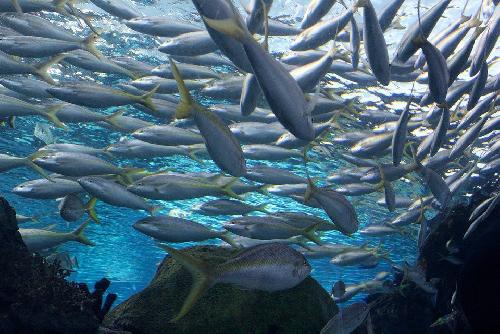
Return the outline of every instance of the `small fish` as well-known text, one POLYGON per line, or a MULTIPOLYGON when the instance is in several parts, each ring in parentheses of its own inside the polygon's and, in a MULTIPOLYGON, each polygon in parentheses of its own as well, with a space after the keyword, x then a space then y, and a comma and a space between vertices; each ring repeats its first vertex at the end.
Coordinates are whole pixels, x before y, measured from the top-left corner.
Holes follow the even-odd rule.
POLYGON ((320 334, 332 334, 336 333, 349 334, 351 333, 363 323, 368 315, 370 309, 369 305, 363 302, 358 302, 340 310, 325 326, 321 331, 320 334))
POLYGON ((152 144, 140 140, 123 138, 118 142, 113 144, 104 149, 105 151, 114 156, 131 159, 147 159, 159 157, 167 157, 179 155, 196 159, 192 150, 186 147, 181 147, 167 146, 152 144))
POLYGON ((474 76, 480 71, 483 64, 486 60, 493 49, 495 45, 498 38, 500 27, 500 15, 496 10, 494 15, 491 19, 491 22, 488 22, 486 30, 482 33, 478 40, 476 45, 471 55, 471 65, 469 75, 474 76))
POLYGON ((92 83, 84 83, 82 82, 63 85, 46 89, 50 94, 56 98, 67 102, 83 106, 95 108, 103 108, 127 105, 137 103, 141 104, 155 112, 157 107, 153 104, 152 97, 157 90, 155 89, 140 96, 133 95, 104 85, 92 83))
POLYGON ((303 18, 300 25, 300 29, 305 29, 309 28, 319 22, 320 19, 327 15, 333 6, 338 0, 313 0, 310 1, 303 18))
POLYGON ((418 48, 413 41, 423 32, 423 38, 427 38, 441 17, 451 1, 452 0, 442 0, 428 10, 421 18, 419 23, 409 25, 397 48, 395 56, 392 62, 395 63, 405 63, 416 52, 418 48))
POLYGON ((168 146, 191 145, 204 143, 203 137, 199 134, 187 129, 184 129, 169 125, 153 125, 153 126, 142 128, 132 133, 133 137, 151 144, 168 146))
POLYGON ((288 71, 256 42, 246 28, 237 19, 237 14, 233 14, 228 20, 213 20, 208 18, 204 18, 205 22, 213 28, 241 42, 243 45, 249 61, 252 65, 253 71, 271 109, 283 126, 287 128, 290 132, 298 138, 309 141, 313 140, 315 136, 310 112, 312 104, 308 102, 299 86, 288 71))
POLYGON ((447 134, 450 124, 450 112, 448 108, 440 108, 441 111, 441 115, 439 123, 432 136, 432 141, 430 149, 430 157, 434 156, 444 144, 447 138, 447 134))
POLYGON ((182 264, 192 274, 194 281, 190 292, 178 314, 170 322, 176 322, 187 314, 206 290, 218 283, 232 284, 242 288, 273 292, 290 289, 301 283, 310 273, 311 267, 303 255, 289 246, 279 243, 271 243, 247 248, 220 265, 209 267, 203 262, 184 251, 180 251, 165 245, 161 246, 178 262, 182 264))
POLYGON ((81 197, 76 194, 69 194, 62 199, 58 206, 60 216, 67 222, 73 222, 79 220, 85 213, 87 211, 85 205, 82 200, 81 197))
MULTIPOLYGON (((127 188, 115 182, 99 177, 82 177, 77 180, 80 185, 92 196, 106 203, 114 206, 132 208, 130 209, 142 210, 146 211, 153 215, 156 212, 161 209, 161 207, 153 206, 149 204, 142 198, 128 191, 127 188)), ((91 204, 95 204, 95 202, 91 204)))
POLYGON ((194 25, 163 16, 137 16, 124 22, 129 28, 144 34, 162 37, 174 37, 184 33, 196 31, 202 31, 201 27, 194 26, 194 25))
POLYGON ((49 98, 51 95, 46 92, 46 88, 47 89, 51 87, 50 83, 30 78, 17 77, 19 78, 12 79, 4 78, 0 79, 0 84, 5 87, 11 90, 30 97, 41 98, 49 98))
POLYGON ((309 180, 306 192, 304 196, 305 202, 307 202, 312 199, 318 202, 334 224, 338 227, 339 231, 347 235, 350 235, 354 233, 358 230, 359 224, 356 212, 351 203, 342 195, 334 191, 316 187, 311 180, 309 180))
POLYGON ((302 31, 296 38, 290 47, 291 51, 301 51, 314 49, 334 39, 337 34, 341 32, 352 19, 355 8, 347 9, 347 10, 339 16, 323 21, 321 21, 302 31))
POLYGON ((246 171, 246 163, 242 149, 238 140, 223 121, 216 115, 194 102, 174 62, 170 60, 171 67, 179 88, 181 95, 181 100, 177 112, 177 118, 193 117, 194 120, 204 140, 207 149, 210 156, 221 169, 231 175, 237 177, 244 175, 246 171))
POLYGON ((483 213, 476 218, 469 226, 463 238, 464 240, 470 237, 470 236, 484 220, 488 218, 493 211, 497 206, 497 205, 500 200, 500 196, 498 193, 497 195, 493 197, 493 199, 483 206, 483 208, 485 207, 486 208, 483 213))
POLYGON ((205 215, 213 216, 222 215, 245 215, 250 213, 256 211, 267 213, 266 204, 259 205, 255 206, 238 201, 226 199, 221 199, 219 200, 214 200, 204 203, 199 207, 198 211, 205 215))
POLYGON ((475 124, 471 127, 461 136, 458 139, 453 146, 449 154, 450 159, 455 159, 462 155, 466 148, 467 148, 476 140, 479 135, 482 128, 488 119, 490 114, 486 114, 475 124))
POLYGON ((401 114, 392 138, 392 155, 393 165, 397 167, 400 163, 402 159, 405 144, 407 136, 407 130, 408 122, 411 116, 410 113, 411 97, 404 110, 401 114))
POLYGON ((412 41, 418 48, 422 49, 423 54, 426 56, 427 63, 429 67, 428 74, 429 72, 429 90, 433 100, 438 106, 446 106, 446 100, 448 88, 448 84, 450 80, 449 72, 447 67, 446 60, 440 51, 433 45, 420 35, 412 41))
POLYGON ((378 20, 376 12, 370 0, 359 0, 357 6, 364 8, 363 9, 363 16, 364 20, 363 31, 363 38, 365 51, 367 55, 371 70, 376 77, 379 83, 386 86, 390 83, 391 75, 389 57, 383 32, 378 20))
POLYGON ((91 0, 92 3, 102 9, 108 13, 117 17, 124 20, 130 20, 137 17, 141 16, 140 12, 136 9, 134 7, 130 2, 126 2, 121 0, 91 0))
POLYGON ((306 238, 319 245, 322 243, 320 238, 315 233, 319 224, 319 223, 303 228, 299 228, 288 224, 284 219, 276 218, 271 222, 269 218, 266 218, 266 221, 259 220, 252 216, 251 219, 244 222, 244 224, 238 223, 238 220, 233 220, 223 226, 225 229, 233 233, 238 235, 260 240, 287 239, 298 236, 303 236, 306 238))
POLYGON ((72 176, 79 177, 93 175, 103 175, 107 174, 128 175, 140 172, 143 170, 118 167, 102 159, 85 153, 65 152, 42 152, 42 155, 33 160, 34 163, 39 166, 54 173, 58 173, 67 176, 72 176))
POLYGON ((85 190, 75 181, 59 177, 49 176, 50 180, 46 178, 28 181, 20 184, 16 186, 12 189, 12 193, 23 197, 35 199, 45 199, 43 200, 62 198, 68 195, 81 193, 85 190))
POLYGON ((246 19, 246 24, 248 29, 251 33, 255 33, 259 31, 263 28, 266 17, 270 10, 274 0, 251 0, 248 6, 247 10, 249 14, 246 19))
POLYGON ((4 154, 0 154, 0 172, 3 172, 22 167, 28 167, 32 169, 47 179, 50 179, 46 172, 35 163, 36 159, 37 159, 45 154, 42 152, 36 152, 31 155, 24 158, 20 157, 16 157, 4 154))
POLYGON ((83 233, 85 228, 89 225, 89 221, 86 221, 75 230, 72 232, 64 233, 56 232, 40 229, 26 229, 20 228, 19 232, 29 251, 36 252, 46 249, 55 247, 61 244, 71 241, 75 241, 85 245, 94 246, 94 243, 87 239, 83 233))
POLYGON ((50 255, 46 257, 46 261, 51 264, 56 265, 58 268, 69 271, 74 271, 73 269, 78 267, 78 262, 76 257, 75 256, 71 256, 68 252, 59 252, 50 255))
POLYGON ((245 52, 243 45, 233 38, 218 30, 213 28, 205 19, 206 17, 210 20, 223 20, 230 19, 238 22, 238 26, 247 28, 244 20, 234 6, 232 2, 223 0, 193 0, 193 4, 202 18, 206 29, 221 51, 236 67, 247 73, 253 73, 253 69, 245 52))
POLYGON ((467 110, 469 111, 475 107, 478 101, 482 94, 482 92, 486 84, 488 77, 488 63, 484 62, 474 83, 471 90, 469 95, 469 99, 467 105, 467 110))
POLYGON ((351 61, 352 67, 354 70, 358 70, 359 60, 360 38, 360 36, 359 29, 356 22, 356 21, 353 16, 351 20, 351 31, 350 35, 351 55, 351 61))
POLYGON ((42 106, 36 105, 8 96, 4 95, 0 95, 0 117, 4 116, 9 117, 13 116, 17 117, 30 116, 39 116, 43 117, 47 119, 55 125, 60 128, 66 128, 65 124, 63 124, 57 116, 57 112, 63 107, 59 105, 51 106, 42 106))
POLYGON ((179 243, 186 242, 198 242, 218 238, 226 242, 235 247, 237 246, 227 232, 223 231, 218 231, 212 230, 203 225, 186 219, 168 216, 159 216, 155 217, 148 217, 140 220, 133 224, 134 229, 163 242, 179 243))
POLYGON ((47 145, 53 144, 55 142, 55 138, 50 128, 51 127, 46 124, 37 122, 35 125, 34 134, 34 136, 40 140, 47 145))
POLYGON ((192 32, 188 32, 168 39, 163 42, 158 49, 159 51, 170 55, 181 56, 196 56, 203 55, 217 51, 218 47, 207 31, 194 31, 192 32))
POLYGON ((256 182, 267 184, 281 185, 282 184, 304 184, 308 181, 305 178, 284 169, 272 167, 264 166, 266 165, 257 165, 248 169, 244 177, 249 180, 256 182))
POLYGON ((65 52, 79 49, 86 50, 93 54, 99 58, 103 57, 101 53, 97 49, 94 44, 99 36, 92 34, 80 42, 75 42, 63 41, 49 38, 33 36, 20 36, 0 37, 0 50, 11 55, 22 57, 28 57, 39 58, 55 56, 65 52))

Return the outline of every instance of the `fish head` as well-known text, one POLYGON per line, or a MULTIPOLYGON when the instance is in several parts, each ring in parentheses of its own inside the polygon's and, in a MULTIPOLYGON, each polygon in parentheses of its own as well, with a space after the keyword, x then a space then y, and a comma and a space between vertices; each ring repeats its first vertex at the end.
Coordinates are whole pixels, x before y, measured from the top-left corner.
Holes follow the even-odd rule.
POLYGON ((33 191, 33 187, 27 184, 20 184, 12 189, 12 192, 15 194, 19 195, 31 193, 33 191))
POLYGON ((292 275, 297 278, 301 280, 305 279, 306 277, 310 275, 312 268, 305 257, 301 254, 299 253, 297 258, 294 262, 294 267, 292 275))
POLYGON ((32 161, 36 164, 43 166, 41 167, 46 166, 57 165, 57 152, 54 152, 50 150, 45 151, 45 150, 41 152, 45 153, 40 155, 35 159, 32 161))
POLYGON ((78 183, 85 189, 95 189, 99 188, 99 184, 101 184, 102 178, 89 176, 85 176, 87 177, 82 177, 77 180, 78 183))
POLYGON ((134 229, 144 233, 156 232, 160 231, 159 221, 156 219, 150 219, 155 217, 147 217, 149 218, 142 219, 138 221, 132 225, 134 229))
POLYGON ((248 232, 248 226, 244 225, 229 223, 223 225, 224 229, 226 229, 226 230, 239 235, 243 235, 247 233, 244 232, 248 232))

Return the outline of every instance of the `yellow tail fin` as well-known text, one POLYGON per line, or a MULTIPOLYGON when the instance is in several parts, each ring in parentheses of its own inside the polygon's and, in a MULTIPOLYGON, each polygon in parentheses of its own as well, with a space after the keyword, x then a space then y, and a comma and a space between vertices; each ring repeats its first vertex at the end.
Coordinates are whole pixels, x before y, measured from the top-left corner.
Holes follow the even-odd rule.
POLYGON ((84 48, 99 59, 101 59, 105 58, 103 54, 96 48, 95 44, 96 40, 100 37, 97 34, 93 33, 83 40, 84 48))
POLYGON ((213 285, 214 281, 211 276, 210 268, 203 262, 190 255, 165 245, 159 245, 186 269, 190 272, 193 277, 193 281, 194 281, 189 294, 186 298, 180 311, 170 322, 176 322, 186 315, 192 308, 205 291, 209 289, 213 285))
POLYGON ((86 206, 86 209, 89 216, 95 223, 100 224, 100 222, 96 213, 95 209, 95 205, 97 201, 97 198, 94 197, 90 199, 86 206))
POLYGON ((77 241, 83 244, 91 246, 95 246, 95 244, 88 239, 83 233, 85 228, 89 225, 90 221, 91 220, 88 220, 81 225, 73 232, 71 233, 76 237, 76 241, 77 241))
POLYGON ((158 111, 152 99, 159 87, 159 85, 157 85, 150 91, 141 96, 140 97, 140 103, 154 112, 156 112, 158 111))
POLYGON ((177 108, 175 117, 178 119, 182 119, 190 117, 193 109, 196 104, 192 98, 187 87, 186 86, 182 77, 174 61, 170 58, 169 58, 171 70, 177 83, 178 88, 180 96, 180 102, 177 108))
POLYGON ((52 66, 58 63, 66 57, 67 57, 67 54, 62 53, 52 57, 48 60, 45 62, 43 62, 34 66, 36 69, 36 74, 42 78, 43 80, 52 85, 56 84, 56 83, 53 79, 48 72, 51 66, 52 66))
POLYGON ((57 105, 49 106, 46 110, 44 116, 56 126, 63 129, 67 130, 67 126, 65 124, 61 122, 57 116, 57 112, 62 109, 63 105, 64 104, 59 104, 57 105))

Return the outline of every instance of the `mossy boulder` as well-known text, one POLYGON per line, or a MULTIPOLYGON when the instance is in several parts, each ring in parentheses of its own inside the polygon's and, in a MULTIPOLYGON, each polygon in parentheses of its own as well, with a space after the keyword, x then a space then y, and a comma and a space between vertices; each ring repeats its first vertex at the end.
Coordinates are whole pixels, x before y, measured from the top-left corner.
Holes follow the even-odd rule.
MULTIPOLYGON (((166 256, 149 286, 139 293, 133 296, 110 312, 103 322, 107 327, 130 331, 134 334, 183 333, 229 333, 233 334, 244 333, 278 333, 317 334, 338 309, 328 294, 317 281, 309 277, 293 289, 273 293, 251 290, 243 290, 227 284, 218 284, 209 289, 186 316, 174 324, 169 321, 177 314, 189 292, 192 282, 191 274, 172 258, 166 256)), ((221 263, 235 254, 238 250, 209 246, 200 246, 185 249, 188 253, 209 263, 216 264, 221 263)))

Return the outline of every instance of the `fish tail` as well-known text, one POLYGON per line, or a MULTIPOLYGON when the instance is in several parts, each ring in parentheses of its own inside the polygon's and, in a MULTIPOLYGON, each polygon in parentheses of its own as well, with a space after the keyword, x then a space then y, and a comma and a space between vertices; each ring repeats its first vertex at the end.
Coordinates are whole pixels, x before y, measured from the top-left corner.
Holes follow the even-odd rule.
POLYGON ((122 178, 125 184, 129 184, 133 182, 132 177, 132 176, 137 174, 141 174, 145 173, 145 170, 140 168, 124 168, 122 173, 120 175, 122 178))
POLYGON ((331 47, 327 53, 327 57, 330 58, 334 58, 337 52, 337 48, 335 44, 335 41, 333 41, 331 47))
MULTIPOLYGON (((359 8, 367 6, 370 2, 369 0, 358 0, 354 3, 353 7, 353 11, 355 11, 359 8)), ((345 8, 345 3, 344 6, 345 8)))
POLYGON ((95 205, 97 201, 97 199, 96 197, 92 197, 86 205, 86 210, 89 216, 95 223, 100 224, 97 214, 95 210, 95 205))
POLYGON ((75 236, 76 240, 76 241, 89 246, 95 246, 95 244, 88 239, 83 233, 86 227, 89 225, 90 221, 91 220, 87 220, 81 225, 73 232, 71 233, 75 236))
POLYGON ((266 184, 258 188, 257 192, 261 193, 263 195, 269 196, 270 194, 268 190, 272 185, 270 185, 266 184))
POLYGON ((99 59, 103 59, 105 58, 103 54, 96 48, 95 43, 99 36, 95 33, 93 33, 83 40, 84 48, 99 59))
POLYGON ((239 245, 230 237, 229 232, 225 232, 220 234, 219 239, 224 241, 230 245, 234 248, 240 248, 240 245, 239 245))
POLYGON ((263 213, 267 213, 265 214, 269 213, 269 212, 267 208, 268 204, 264 204, 260 205, 256 207, 256 211, 262 212, 263 213))
POLYGON ((208 290, 214 283, 209 267, 203 262, 190 255, 165 245, 160 245, 174 260, 178 262, 191 273, 194 281, 188 296, 186 298, 179 312, 170 322, 176 322, 186 315, 200 298, 206 290, 208 290))
POLYGON ((12 6, 15 8, 16 12, 22 14, 23 12, 23 11, 18 1, 16 0, 11 0, 12 6))
POLYGON ((156 112, 158 111, 152 99, 159 87, 159 85, 157 85, 150 91, 141 96, 140 97, 140 103, 154 112, 156 112))
POLYGON ((316 87, 315 92, 314 94, 310 94, 307 96, 306 103, 306 112, 309 116, 313 112, 316 107, 319 100, 320 94, 320 87, 319 83, 316 87))
POLYGON ((65 7, 68 3, 68 0, 53 0, 52 2, 56 8, 56 12, 57 12, 63 15, 69 16, 69 13, 66 11, 65 7))
POLYGON ((178 119, 182 119, 190 117, 195 103, 192 98, 188 89, 186 86, 181 74, 176 65, 174 61, 169 57, 170 65, 171 69, 175 80, 176 80, 180 97, 180 101, 178 107, 177 105, 176 113, 175 117, 178 119))
POLYGON ((10 128, 15 128, 15 121, 16 117, 14 116, 10 116, 8 119, 8 124, 10 128))
POLYGON ((115 119, 118 118, 123 115, 126 111, 125 109, 122 109, 115 112, 104 118, 104 121, 116 127, 118 127, 118 123, 117 125, 115 119))
POLYGON ((36 74, 42 78, 43 80, 52 85, 57 84, 47 71, 51 68, 50 67, 58 63, 68 56, 66 55, 68 54, 61 53, 50 58, 46 61, 39 64, 35 65, 36 70, 36 74))
POLYGON ((312 250, 307 244, 307 239, 302 236, 297 236, 289 239, 291 243, 298 245, 305 249, 309 251, 313 251, 312 250))
POLYGON ((204 164, 203 160, 201 159, 197 156, 196 155, 197 150, 189 148, 187 153, 190 158, 195 161, 201 164, 204 164))
POLYGON ((53 181, 47 173, 41 167, 34 163, 34 161, 38 158, 47 154, 47 152, 39 151, 37 151, 26 158, 26 164, 35 171, 48 180, 52 182, 54 182, 53 181))
POLYGON ((240 196, 233 191, 232 186, 236 182, 239 180, 236 177, 234 178, 226 184, 221 187, 221 190, 227 195, 236 199, 242 199, 241 196, 240 196))
POLYGON ((207 25, 211 28, 221 33, 229 36, 241 42, 242 41, 248 38, 252 38, 249 32, 246 27, 242 26, 236 18, 236 14, 234 16, 227 19, 218 20, 216 19, 211 19, 204 16, 202 18, 207 25))
POLYGON ((472 28, 477 27, 479 27, 482 23, 482 21, 478 18, 480 17, 474 16, 467 22, 466 27, 472 28))
POLYGON ((303 236, 315 243, 319 245, 322 245, 322 240, 316 235, 316 231, 319 226, 322 223, 320 222, 317 223, 304 229, 302 235, 303 233, 303 236))
POLYGON ((57 112, 60 111, 63 106, 63 104, 57 104, 59 105, 49 106, 46 110, 45 115, 49 121, 51 121, 56 127, 64 129, 67 129, 67 126, 62 122, 61 122, 57 116, 57 112))

